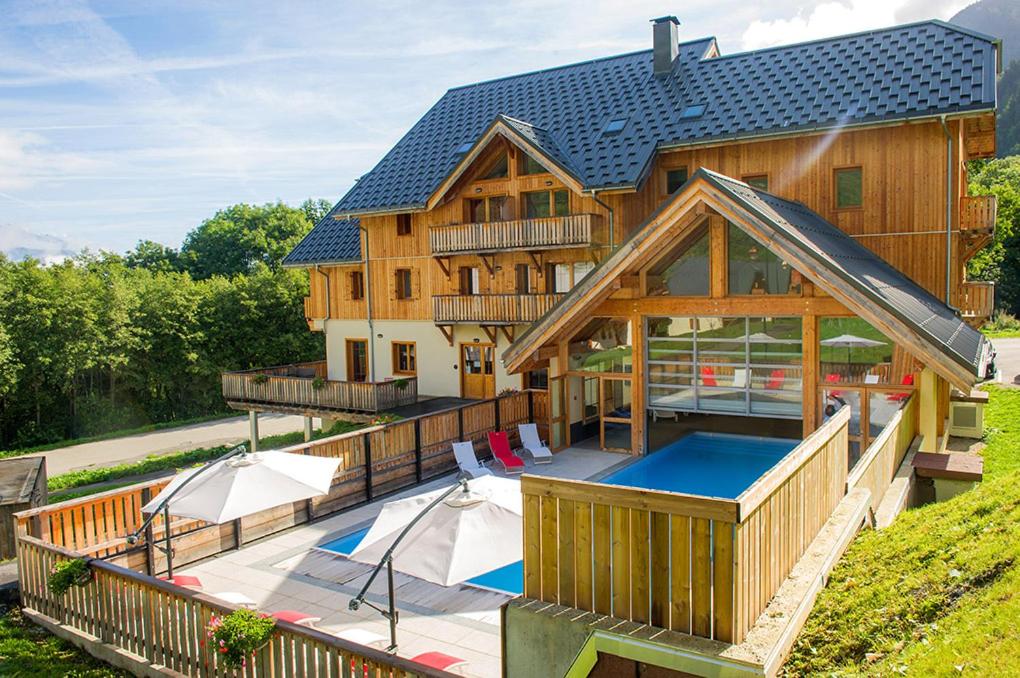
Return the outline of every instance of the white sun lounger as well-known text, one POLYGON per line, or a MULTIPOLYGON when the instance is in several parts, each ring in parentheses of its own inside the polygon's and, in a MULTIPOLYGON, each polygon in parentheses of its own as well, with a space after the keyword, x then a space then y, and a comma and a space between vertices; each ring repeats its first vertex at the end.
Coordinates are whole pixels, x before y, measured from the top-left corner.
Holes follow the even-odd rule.
POLYGON ((481 465, 478 461, 474 451, 472 441, 462 442, 453 443, 453 451, 460 470, 470 478, 475 478, 486 475, 491 475, 492 471, 481 465))
POLYGON ((519 425, 519 433, 523 450, 530 453, 535 463, 550 463, 553 459, 553 455, 544 442, 540 440, 538 433, 536 424, 532 423, 519 425))

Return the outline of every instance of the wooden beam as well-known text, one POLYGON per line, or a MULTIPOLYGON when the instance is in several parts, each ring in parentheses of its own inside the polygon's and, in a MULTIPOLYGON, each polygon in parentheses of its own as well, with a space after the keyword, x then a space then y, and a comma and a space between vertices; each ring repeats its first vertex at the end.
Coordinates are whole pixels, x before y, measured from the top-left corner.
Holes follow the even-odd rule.
POLYGON ((480 325, 481 328, 486 335, 489 339, 492 344, 497 344, 497 331, 495 326, 484 325, 480 325))
POLYGON ((451 276, 450 257, 448 256, 440 256, 435 258, 435 260, 438 265, 449 281, 451 276))
POLYGON ((819 328, 818 317, 814 315, 804 315, 802 322, 802 406, 803 435, 805 438, 813 432, 817 425, 819 403, 818 382, 819 356, 819 328))
POLYGON ((643 297, 631 300, 610 298, 600 303, 587 316, 628 316, 635 312, 644 315, 706 315, 710 316, 725 315, 743 315, 798 316, 811 315, 834 316, 854 316, 852 312, 832 297, 790 297, 774 295, 757 295, 752 296, 715 299, 707 297, 643 297))
POLYGON ((538 270, 538 276, 544 276, 544 271, 542 263, 542 251, 528 251, 527 254, 530 258, 534 267, 538 270))
POLYGON ((495 272, 494 265, 495 255, 489 254, 480 254, 479 256, 489 273, 490 277, 494 277, 495 272))
POLYGON ((454 347, 454 331, 452 325, 437 325, 437 327, 446 339, 450 347, 454 347))
POLYGON ((709 269, 710 275, 710 296, 714 298, 722 298, 727 296, 728 281, 727 276, 728 267, 727 260, 727 224, 721 217, 709 217, 710 257, 709 269))
POLYGON ((513 343, 514 339, 514 325, 501 325, 500 329, 506 338, 509 343, 513 343))
POLYGON ((926 367, 921 372, 919 389, 918 432, 921 437, 919 452, 934 452, 938 450, 938 391, 937 376, 931 368, 926 367))
POLYGON ((645 337, 643 317, 639 314, 635 314, 630 317, 631 326, 632 348, 631 410, 631 454, 640 455, 644 453, 645 443, 645 428, 647 417, 645 402, 645 372, 644 347, 645 337))

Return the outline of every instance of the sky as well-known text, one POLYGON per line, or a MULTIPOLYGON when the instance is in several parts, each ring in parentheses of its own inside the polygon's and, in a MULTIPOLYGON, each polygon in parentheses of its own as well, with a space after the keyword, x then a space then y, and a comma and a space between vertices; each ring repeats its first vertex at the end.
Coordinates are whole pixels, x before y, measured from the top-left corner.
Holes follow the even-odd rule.
POLYGON ((392 2, 301 2, 289 0, 131 0, 106 2, 78 0, 0 0, 0 250, 14 253, 86 248, 126 251, 145 238, 177 247, 186 233, 221 208, 241 201, 258 204, 280 200, 296 205, 308 197, 337 201, 452 86, 651 47, 650 18, 675 13, 681 20, 681 40, 716 35, 724 54, 932 18, 948 19, 970 0, 885 0, 801 1, 691 0, 676 2, 637 0, 539 0, 392 2))

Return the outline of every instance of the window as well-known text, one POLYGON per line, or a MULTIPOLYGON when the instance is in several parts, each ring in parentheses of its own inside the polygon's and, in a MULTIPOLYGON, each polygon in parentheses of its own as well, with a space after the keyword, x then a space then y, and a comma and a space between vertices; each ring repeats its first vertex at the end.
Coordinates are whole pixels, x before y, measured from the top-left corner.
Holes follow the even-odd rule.
POLYGON ((548 390, 548 370, 544 368, 542 369, 529 371, 524 374, 524 388, 529 389, 544 390, 548 390))
POLYGON ((603 130, 603 134, 608 135, 620 133, 625 127, 627 122, 627 117, 622 118, 616 118, 609 121, 603 130))
POLYGON ((628 373, 632 371, 632 345, 629 320, 602 317, 592 319, 571 339, 568 360, 568 370, 574 372, 628 373))
POLYGON ((416 374, 416 344, 413 342, 395 342, 392 342, 392 372, 396 375, 412 375, 416 374))
POLYGON ((686 183, 688 179, 688 172, 687 167, 682 167, 669 170, 666 171, 666 192, 670 194, 674 192, 686 183))
POLYGON ((473 198, 466 201, 467 208, 466 220, 470 223, 481 223, 508 220, 512 218, 510 208, 511 202, 508 196, 494 196, 486 198, 473 198))
POLYGON ((879 331, 862 318, 852 317, 819 319, 819 337, 820 380, 830 383, 902 384, 904 375, 892 375, 894 344, 879 331))
POLYGON ((543 218, 553 216, 566 216, 570 214, 569 205, 569 193, 565 190, 557 190, 553 191, 543 191, 522 193, 523 210, 525 218, 543 218))
POLYGON ((594 269, 594 263, 590 261, 582 261, 573 263, 573 278, 571 283, 571 287, 575 286, 594 269))
POLYGON ((691 119, 699 117, 704 114, 706 108, 706 104, 700 103, 698 104, 688 105, 680 112, 679 117, 681 119, 691 119))
POLYGON ((525 175, 542 174, 548 172, 545 167, 529 155, 523 152, 520 165, 520 174, 525 175))
POLYGON ((395 274, 395 295, 396 299, 403 300, 411 299, 413 295, 412 286, 412 278, 410 269, 396 269, 395 274))
POLYGON ((566 293, 594 269, 594 265, 590 260, 571 263, 555 263, 546 264, 546 292, 551 294, 556 293, 566 293))
POLYGON ((484 180, 491 179, 506 178, 508 175, 508 160, 506 154, 501 154, 491 166, 484 172, 480 178, 484 180))
POLYGON ((463 266, 459 268, 460 288, 460 294, 465 295, 472 295, 480 293, 479 284, 479 269, 476 267, 469 267, 463 266))
POLYGON ((749 175, 743 177, 743 181, 751 187, 759 190, 768 191, 768 174, 759 174, 757 175, 749 175))
POLYGON ((468 152, 473 146, 475 142, 465 142, 456 149, 455 154, 462 155, 468 152))
POLYGON ((515 265, 515 289, 517 294, 529 294, 530 290, 529 277, 529 265, 525 263, 520 263, 515 265))
POLYGON ((350 300, 360 300, 364 298, 364 277, 362 271, 354 271, 349 274, 350 290, 350 300))
POLYGON ((571 266, 568 264, 556 264, 554 271, 554 293, 566 293, 571 288, 571 266))
POLYGON ((709 268, 710 264, 709 247, 710 238, 707 226, 702 226, 683 241, 671 252, 650 267, 646 274, 646 296, 706 296, 710 293, 709 284, 709 268))
POLYGON ((731 223, 728 226, 728 287, 730 295, 767 294, 789 294, 791 290, 792 269, 789 265, 738 227, 731 223))
POLYGON ((857 167, 835 169, 834 177, 836 200, 836 209, 847 209, 860 208, 863 203, 862 168, 857 167))
POLYGON ((409 235, 412 233, 411 214, 397 214, 397 235, 409 235))

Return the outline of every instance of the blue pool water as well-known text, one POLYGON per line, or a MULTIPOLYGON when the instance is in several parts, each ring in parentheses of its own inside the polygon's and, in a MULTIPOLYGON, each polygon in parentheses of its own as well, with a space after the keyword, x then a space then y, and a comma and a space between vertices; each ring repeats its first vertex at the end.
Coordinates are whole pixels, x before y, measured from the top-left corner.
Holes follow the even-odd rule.
MULTIPOLYGON (((797 445, 795 440, 700 432, 690 434, 644 458, 609 475, 599 481, 608 484, 669 491, 734 499, 797 445)), ((523 562, 519 561, 468 580, 468 584, 518 596, 523 590, 523 562)), ((347 557, 369 531, 366 527, 324 544, 318 547, 347 557)))
POLYGON ((602 479, 601 483, 734 499, 798 444, 796 440, 727 434, 695 432, 686 436, 602 479))

